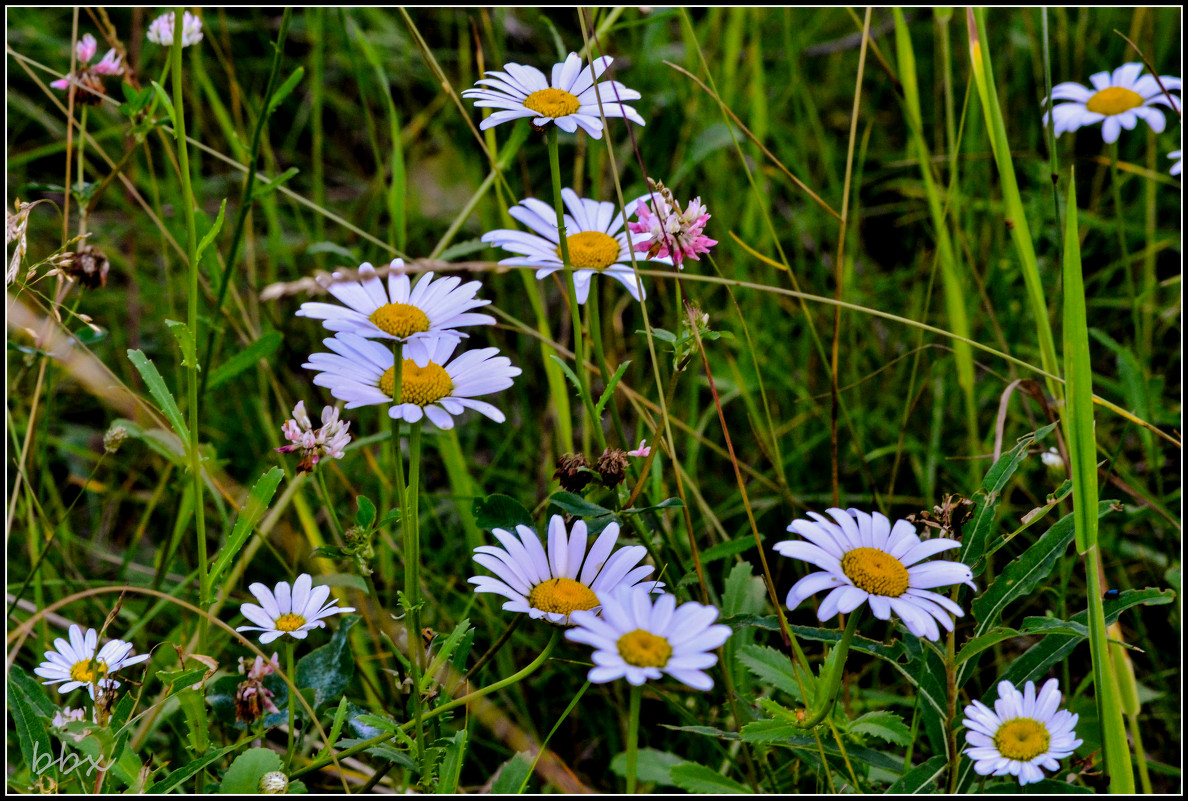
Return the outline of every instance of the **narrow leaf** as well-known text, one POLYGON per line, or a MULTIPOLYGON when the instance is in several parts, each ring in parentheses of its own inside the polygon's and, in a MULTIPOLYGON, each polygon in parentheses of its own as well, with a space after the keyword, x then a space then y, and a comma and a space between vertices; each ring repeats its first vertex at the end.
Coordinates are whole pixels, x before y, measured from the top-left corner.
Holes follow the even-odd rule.
POLYGON ((190 328, 186 323, 165 319, 165 323, 170 330, 178 344, 183 356, 182 365, 186 367, 196 367, 201 370, 197 360, 195 342, 190 328))
POLYGON ((266 116, 270 116, 296 87, 302 79, 304 74, 304 67, 298 66, 290 75, 286 80, 273 94, 269 101, 266 112, 266 116))
POLYGON ((631 363, 630 361, 623 362, 609 380, 595 407, 595 417, 600 419, 603 412, 607 404, 611 400, 615 388, 621 379, 627 368, 631 363))
POLYGON ((141 375, 149 389, 150 393, 157 402, 159 409, 163 412, 184 444, 189 442, 189 431, 174 398, 154 364, 139 350, 127 350, 128 358, 141 375))
POLYGON ((264 334, 258 339, 236 353, 212 371, 208 380, 208 389, 216 388, 263 359, 267 359, 277 350, 282 340, 282 335, 276 331, 271 331, 264 334))
POLYGON ((196 248, 195 255, 195 264, 200 263, 204 251, 215 239, 223 226, 225 215, 226 199, 223 199, 216 219, 209 230, 204 234, 196 248))
POLYGON ((260 477, 250 492, 248 500, 240 511, 233 528, 210 571, 209 586, 217 586, 220 575, 231 564, 247 541, 251 533, 263 517, 284 473, 279 467, 273 467, 260 477))
POLYGON ((719 771, 691 762, 686 762, 671 768, 670 773, 673 784, 682 789, 692 793, 713 794, 751 794, 750 788, 723 775, 719 771))

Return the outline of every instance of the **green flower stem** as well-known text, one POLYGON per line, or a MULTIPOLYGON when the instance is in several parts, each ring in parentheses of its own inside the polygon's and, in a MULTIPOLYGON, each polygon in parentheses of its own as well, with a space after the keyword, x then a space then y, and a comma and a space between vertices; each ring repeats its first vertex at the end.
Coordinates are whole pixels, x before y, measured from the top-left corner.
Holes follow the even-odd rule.
POLYGON ((343 528, 337 514, 332 502, 325 482, 324 471, 316 468, 312 471, 316 474, 318 488, 323 502, 328 510, 332 523, 335 535, 341 537, 343 533, 343 528))
MULTIPOLYGON (((182 88, 182 38, 184 7, 176 7, 175 12, 174 40, 172 53, 173 101, 176 125, 175 135, 182 188, 181 204, 183 209, 187 234, 188 290, 188 327, 194 342, 198 339, 199 317, 198 302, 200 294, 196 253, 197 239, 188 151, 182 88)), ((199 449, 198 405, 199 364, 194 360, 189 366, 188 404, 190 441, 188 445, 191 477, 193 482, 199 573, 199 606, 208 604, 210 593, 201 459, 199 449)), ((205 652, 207 618, 199 619, 198 652, 205 652)))
POLYGON ((420 595, 419 489, 422 421, 410 424, 409 468, 406 495, 407 516, 402 514, 402 525, 405 541, 405 592, 409 615, 409 625, 406 631, 413 682, 414 719, 419 758, 424 759, 424 736, 422 721, 424 711, 421 696, 421 679, 426 660, 423 640, 421 636, 420 595))
POLYGON ((861 607, 851 613, 841 638, 836 647, 840 652, 835 658, 832 672, 826 676, 822 677, 823 685, 815 700, 820 703, 820 707, 809 719, 795 724, 801 728, 809 729, 813 728, 823 721, 834 705, 844 670, 846 660, 852 639, 856 630, 861 607))
MULTIPOLYGON (((295 712, 297 699, 295 690, 297 683, 295 668, 295 652, 296 644, 292 639, 286 638, 285 650, 286 654, 286 666, 287 676, 291 684, 288 689, 289 694, 288 713, 288 740, 285 763, 287 768, 291 766, 295 751, 295 737, 296 719, 295 712)), ((175 19, 182 19, 179 14, 175 19)))
MULTIPOLYGON (((523 669, 513 675, 467 695, 447 702, 431 710, 424 716, 424 720, 437 717, 460 706, 474 702, 485 696, 520 682, 536 671, 550 656, 561 636, 562 628, 554 628, 549 642, 535 660, 523 669)), ((334 759, 342 759, 359 753, 394 738, 396 733, 384 733, 337 752, 333 757, 326 756, 290 773, 290 778, 295 779, 331 764, 334 759)), ((406 722, 397 729, 401 732, 406 732, 413 726, 413 722, 406 722)))
POLYGON ((628 730, 626 746, 626 794, 635 794, 637 779, 638 737, 640 710, 642 691, 642 685, 636 686, 630 686, 628 730))
MULTIPOLYGON (((79 126, 79 135, 77 165, 77 190, 81 193, 84 187, 84 162, 87 120, 89 106, 84 104, 81 111, 79 126)), ((87 231, 87 204, 79 202, 79 237, 84 236, 87 231)))
MULTIPOLYGON (((585 345, 582 331, 580 310, 577 299, 573 268, 569 251, 564 220, 564 208, 562 195, 558 145, 558 128, 554 125, 549 128, 547 138, 550 168, 557 220, 559 244, 565 277, 574 336, 575 372, 578 378, 581 399, 586 408, 589 425, 595 428, 602 438, 600 423, 596 417, 585 367, 585 345)), ((583 450, 588 450, 589 426, 584 426, 583 431, 583 450)))
POLYGON ((1115 216, 1115 226, 1117 234, 1119 254, 1128 297, 1128 302, 1137 339, 1142 335, 1137 299, 1137 294, 1125 230, 1126 220, 1126 213, 1121 196, 1120 187, 1121 176, 1118 167, 1118 143, 1116 141, 1110 145, 1111 186, 1115 216))
MULTIPOLYGON (((604 386, 608 384, 613 373, 606 359, 602 340, 601 321, 596 287, 592 284, 587 302, 587 321, 596 362, 599 369, 604 386)), ((611 412, 616 434, 622 447, 626 448, 629 442, 626 438, 624 428, 616 404, 611 400, 607 404, 611 412)), ((607 447, 600 419, 594 428, 602 449, 607 447)))

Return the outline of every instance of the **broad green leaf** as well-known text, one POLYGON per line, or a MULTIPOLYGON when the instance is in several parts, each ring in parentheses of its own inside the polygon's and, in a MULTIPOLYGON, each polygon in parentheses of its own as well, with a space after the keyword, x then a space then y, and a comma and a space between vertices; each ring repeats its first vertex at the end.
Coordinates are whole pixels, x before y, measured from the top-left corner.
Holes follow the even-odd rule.
POLYGON ((215 588, 222 573, 238 555, 252 532, 263 517, 284 473, 279 467, 273 467, 259 478, 249 494, 248 500, 240 511, 233 528, 210 571, 208 586, 215 588))
POLYGON ((480 529, 491 530, 498 528, 511 532, 515 531, 517 525, 524 525, 533 528, 534 524, 531 514, 520 502, 509 496, 501 494, 493 494, 485 498, 479 498, 474 501, 473 509, 477 525, 480 529))
POLYGON ((979 576, 984 568, 982 561, 988 539, 993 531, 996 520, 997 507, 1003 490, 1019 466, 1025 458, 1030 447, 1050 433, 1058 425, 1054 422, 1020 438, 1015 447, 1002 455, 988 471, 980 488, 974 496, 977 508, 971 521, 966 524, 962 549, 957 560, 972 567, 974 576, 979 576))
MULTIPOLYGON (((10 675, 8 685, 8 709, 14 721, 21 754, 25 764, 34 776, 39 776, 52 767, 57 755, 53 752, 46 719, 37 711, 40 702, 31 697, 22 685, 10 675)), ((10 670, 15 673, 21 669, 14 665, 10 670)))
POLYGON ((767 683, 787 694, 798 702, 803 703, 801 692, 793 676, 793 664, 788 656, 772 648, 758 645, 749 645, 739 650, 737 657, 759 680, 767 683))
POLYGON ((762 579, 752 575, 752 566, 747 562, 741 562, 733 567, 726 580, 723 594, 722 611, 725 616, 732 616, 763 611, 765 605, 765 591, 762 579))
POLYGON ((216 368, 211 371, 207 385, 208 389, 214 389, 220 386, 263 359, 269 358, 277 349, 282 341, 282 335, 276 331, 271 331, 264 334, 258 339, 237 352, 216 368))
MULTIPOLYGON (((638 781, 669 786, 673 785, 670 769, 686 761, 681 757, 671 753, 649 748, 640 748, 637 752, 636 775, 638 781)), ((621 752, 613 758, 610 765, 612 772, 621 777, 626 777, 626 752, 621 752)))
POLYGON ((187 738, 187 743, 196 755, 203 755, 210 747, 209 734, 210 728, 206 710, 205 700, 202 694, 195 690, 186 687, 177 692, 176 696, 185 718, 188 731, 187 738))
POLYGON ((312 688, 315 692, 314 709, 320 708, 324 703, 337 700, 346 688, 354 674, 355 659, 350 650, 348 639, 349 630, 361 619, 356 615, 347 615, 340 623, 330 643, 316 649, 298 661, 296 669, 296 684, 302 688, 312 688))
POLYGON ((852 734, 862 734, 878 738, 897 745, 906 746, 911 743, 911 732, 909 728, 898 715, 888 711, 875 711, 863 715, 849 724, 848 731, 852 734))
POLYGON ((127 354, 129 359, 141 375, 153 397, 157 402, 158 407, 164 414, 183 443, 188 443, 190 439, 189 431, 174 398, 154 364, 139 350, 128 350, 127 354))
POLYGON ((360 495, 356 497, 357 503, 357 512, 355 518, 355 523, 359 528, 366 529, 370 529, 376 518, 377 511, 375 505, 365 496, 360 495))
POLYGON ((259 782, 266 773, 283 770, 283 764, 280 754, 270 749, 262 748, 252 748, 237 756, 224 775, 218 792, 222 794, 259 795, 259 782))
POLYGON ((670 768, 671 782, 678 787, 691 793, 712 794, 751 794, 751 789, 746 786, 723 775, 719 771, 691 762, 685 762, 670 768))
POLYGON ((518 752, 501 766, 491 786, 492 795, 511 794, 519 794, 520 788, 523 787, 530 774, 532 762, 530 752, 518 752))
POLYGON ((728 558, 745 552, 755 547, 756 543, 753 536, 747 535, 712 546, 701 552, 701 560, 703 565, 722 559, 728 558))
POLYGON ((947 768, 947 758, 943 755, 938 755, 930 758, 923 763, 911 769, 895 782, 889 786, 885 793, 890 795, 931 793, 936 790, 936 780, 945 773, 947 768))

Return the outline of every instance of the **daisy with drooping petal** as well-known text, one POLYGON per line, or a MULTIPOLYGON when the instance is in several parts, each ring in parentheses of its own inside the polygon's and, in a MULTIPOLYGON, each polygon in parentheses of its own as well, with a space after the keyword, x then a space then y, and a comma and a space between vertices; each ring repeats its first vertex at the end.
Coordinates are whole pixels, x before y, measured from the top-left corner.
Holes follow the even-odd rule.
POLYGON ((614 60, 605 56, 597 59, 583 69, 581 57, 571 52, 564 62, 552 67, 551 81, 536 67, 510 63, 504 66, 504 72, 488 71, 485 78, 479 80, 476 87, 463 91, 462 96, 476 101, 475 107, 499 109, 482 121, 479 128, 484 130, 504 122, 522 118, 532 118, 532 124, 541 129, 552 121, 563 131, 574 133, 579 126, 595 139, 601 139, 603 128, 602 116, 626 118, 642 126, 646 124, 638 112, 624 102, 640 99, 641 95, 616 81, 596 82, 614 60))
POLYGON ((1170 169, 1169 173, 1174 176, 1178 176, 1181 175, 1182 167, 1182 162, 1181 149, 1168 154, 1168 158, 1173 160, 1175 162, 1170 169))
MULTIPOLYGON (((426 417, 440 429, 450 429, 455 424, 451 416, 461 414, 465 408, 471 408, 499 423, 505 422, 505 415, 494 406, 474 398, 509 388, 521 371, 495 348, 468 350, 451 360, 459 340, 447 338, 425 341, 425 365, 419 365, 409 358, 403 359, 401 377, 401 404, 389 407, 388 415, 394 419, 415 423, 426 417)), ((314 353, 303 367, 320 371, 312 383, 330 389, 334 397, 346 401, 346 409, 375 404, 392 404, 395 386, 395 363, 392 351, 384 344, 349 333, 322 341, 335 353, 314 353)))
POLYGON ((1061 699, 1057 679, 1049 679, 1037 695, 1034 683, 1028 680, 1022 694, 1008 681, 998 683, 998 698, 992 710, 978 700, 965 708, 966 739, 969 746, 964 751, 974 762, 974 771, 980 775, 1013 775, 1024 785, 1041 781, 1044 777, 1043 768, 1053 772, 1059 769, 1059 760, 1069 756, 1082 742, 1074 731, 1079 716, 1066 710, 1058 710, 1061 699))
MULTIPOLYGON (((567 212, 564 217, 569 254, 574 271, 574 282, 578 304, 584 304, 588 297, 592 277, 600 273, 619 280, 636 300, 642 301, 646 296, 631 266, 631 251, 624 230, 624 214, 616 210, 615 204, 579 198, 574 191, 566 187, 561 193, 567 212)), ((536 277, 540 279, 563 269, 555 208, 539 200, 528 198, 509 210, 510 214, 535 233, 504 229, 491 231, 483 235, 482 241, 521 255, 501 260, 502 265, 539 267, 536 277)), ((626 217, 634 214, 641 198, 627 204, 626 217)), ((636 244, 649 241, 648 234, 632 238, 636 244)), ((637 261, 654 261, 671 265, 670 259, 645 259, 637 261)))
POLYGON ((1117 140, 1122 128, 1129 130, 1135 129, 1139 118, 1145 119, 1156 133, 1163 132, 1165 125, 1164 114, 1154 104, 1172 105, 1159 82, 1170 92, 1181 90, 1181 78, 1161 75, 1158 82, 1152 75, 1141 75, 1144 66, 1140 63, 1128 63, 1111 72, 1101 72, 1091 76, 1092 89, 1075 82, 1067 82, 1056 85, 1052 91, 1052 101, 1069 101, 1055 105, 1043 114, 1044 125, 1054 120, 1054 132, 1057 136, 1066 131, 1075 131, 1083 126, 1102 122, 1102 137, 1105 142, 1112 143, 1117 140))
POLYGON ((640 545, 624 547, 612 553, 619 534, 619 523, 608 524, 587 552, 587 527, 584 521, 575 522, 569 535, 561 515, 554 515, 549 524, 547 553, 532 529, 523 525, 516 526, 519 539, 503 529, 494 529, 493 533, 504 547, 482 546, 475 549, 474 561, 494 573, 496 577, 476 576, 467 580, 475 586, 475 591, 499 594, 509 599, 502 607, 505 611, 528 613, 532 619, 544 618, 555 625, 570 625, 572 613, 583 611, 597 612, 606 596, 618 588, 640 586, 646 591, 657 591, 663 583, 646 580, 654 567, 639 564, 646 555, 646 549, 640 545))
POLYGON ((624 678, 635 687, 666 674, 697 690, 710 690, 714 682, 704 671, 716 663, 718 657, 712 652, 729 638, 732 629, 724 625, 712 625, 719 613, 715 607, 688 602, 677 608, 675 595, 663 594, 653 602, 645 589, 624 587, 603 599, 601 617, 589 612, 575 612, 573 616, 574 628, 566 632, 567 639, 592 646, 595 650, 592 656, 595 667, 589 671, 588 681, 602 683, 624 678))
POLYGON ((806 538, 779 542, 773 548, 780 554, 805 561, 823 569, 799 580, 787 594, 787 606, 792 611, 805 599, 822 590, 832 589, 819 606, 817 617, 822 622, 839 613, 848 614, 866 601, 877 619, 888 620, 893 610, 913 635, 939 640, 938 622, 948 630, 953 631, 953 616, 963 616, 961 608, 948 598, 929 589, 963 582, 976 590, 970 568, 958 562, 940 560, 920 563, 929 556, 961 545, 953 539, 935 538, 921 541, 910 523, 899 519, 893 527, 887 517, 877 512, 870 514, 854 509, 827 509, 833 520, 813 511, 808 513, 814 520, 795 520, 787 529, 806 538))
POLYGON ((69 640, 57 638, 54 643, 57 650, 44 652, 46 660, 33 672, 46 680, 43 684, 52 685, 64 682, 58 689, 64 694, 84 685, 94 700, 96 687, 105 692, 120 687, 120 682, 110 677, 119 670, 151 658, 149 654, 132 656, 133 645, 120 639, 109 640, 96 654, 98 635, 95 629, 90 628, 84 633, 79 625, 71 625, 68 632, 69 640))
POLYGON ((401 258, 391 262, 386 289, 370 263, 364 263, 359 270, 359 281, 347 281, 341 273, 334 273, 333 279, 319 282, 348 308, 323 302, 307 302, 302 305, 297 315, 323 320, 327 329, 336 332, 348 332, 363 337, 395 340, 405 344, 404 355, 423 367, 428 363, 428 343, 443 338, 459 339, 469 335, 453 330, 461 326, 496 324, 491 315, 469 312, 474 308, 490 304, 489 300, 474 299, 482 283, 475 281, 462 285, 460 277, 452 276, 434 280, 432 272, 425 273, 413 287, 407 274, 400 273, 405 264, 401 258))
POLYGON ((261 604, 244 603, 241 607, 241 612, 248 620, 257 625, 237 627, 236 631, 261 631, 260 642, 265 645, 287 634, 299 639, 305 639, 311 629, 325 627, 324 618, 336 614, 356 611, 351 607, 339 607, 337 599, 329 599, 331 587, 324 585, 313 587, 311 574, 301 574, 293 583, 292 588, 286 580, 278 583, 273 591, 261 583, 254 583, 249 586, 250 591, 261 604))
MULTIPOLYGON (((158 17, 151 23, 147 33, 147 39, 156 44, 166 46, 172 46, 174 42, 174 28, 175 12, 171 11, 158 17)), ((202 23, 200 18, 186 10, 183 16, 182 44, 183 48, 195 45, 203 39, 202 23)))

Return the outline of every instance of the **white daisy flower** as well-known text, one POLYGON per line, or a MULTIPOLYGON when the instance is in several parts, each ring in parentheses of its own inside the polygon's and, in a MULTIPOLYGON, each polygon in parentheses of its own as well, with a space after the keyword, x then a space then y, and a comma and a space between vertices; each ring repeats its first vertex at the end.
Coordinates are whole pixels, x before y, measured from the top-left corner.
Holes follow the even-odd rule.
MULTIPOLYGON (((174 26, 175 12, 170 11, 158 17, 151 23, 146 36, 149 41, 159 45, 172 46, 174 42, 174 26)), ((198 43, 203 39, 202 23, 200 18, 186 10, 183 16, 182 47, 188 47, 198 43)))
MULTIPOLYGON (((521 371, 495 348, 469 350, 450 360, 458 342, 455 338, 425 342, 427 358, 423 366, 406 357, 402 362, 401 405, 391 405, 387 414, 394 419, 415 423, 425 417, 440 429, 450 429, 455 425, 451 415, 460 415, 465 408, 471 408, 500 423, 504 422, 505 415, 494 406, 474 398, 509 388, 521 371)), ((343 333, 322 342, 335 353, 314 353, 303 367, 320 371, 313 380, 313 384, 329 388, 334 397, 347 402, 345 408, 392 403, 395 384, 394 356, 389 346, 349 333, 343 333)))
POLYGON ((325 627, 324 619, 334 614, 354 612, 354 607, 337 607, 338 599, 329 599, 330 587, 323 584, 312 588, 312 576, 302 573, 294 582, 291 588, 288 582, 282 581, 272 590, 260 583, 252 583, 248 589, 261 604, 244 603, 241 607, 241 613, 251 622, 258 625, 237 627, 236 631, 264 631, 260 638, 261 644, 267 644, 287 634, 297 639, 305 639, 310 630, 325 627))
MULTIPOLYGON (((1070 101, 1056 105, 1042 115, 1045 125, 1054 120, 1054 132, 1057 136, 1066 131, 1075 131, 1083 126, 1102 122, 1102 137, 1105 142, 1112 143, 1117 140, 1122 128, 1133 131, 1139 118, 1145 119, 1157 134, 1165 129, 1165 115, 1152 104, 1172 105, 1154 77, 1150 75, 1141 75, 1144 66, 1140 63, 1128 63, 1112 72, 1101 72, 1091 76, 1092 89, 1075 82, 1067 82, 1056 85, 1052 91, 1052 101, 1070 101)), ((1170 76, 1160 76, 1160 80, 1169 92, 1181 90, 1181 79, 1170 76)))
POLYGON ((54 643, 57 650, 44 652, 46 660, 33 672, 46 680, 43 684, 50 685, 66 682, 57 689, 64 694, 80 687, 86 687, 93 700, 96 686, 105 692, 120 687, 120 682, 110 677, 119 670, 151 658, 149 654, 131 656, 134 645, 119 639, 110 640, 96 653, 98 635, 95 629, 90 628, 84 633, 79 625, 71 625, 68 631, 69 641, 58 637, 54 643))
POLYGON ((877 618, 887 620, 894 611, 913 635, 939 640, 938 622, 948 630, 953 630, 952 616, 964 615, 957 603, 929 589, 963 582, 976 590, 970 568, 961 563, 940 560, 917 565, 920 561, 941 551, 961 547, 956 540, 937 538, 921 541, 910 523, 899 519, 892 527, 888 518, 879 513, 868 514, 856 509, 827 509, 836 523, 817 513, 808 513, 816 522, 796 519, 787 529, 808 539, 778 542, 773 548, 780 554, 805 561, 823 569, 799 580, 791 589, 785 602, 792 611, 805 599, 822 590, 832 589, 818 607, 817 617, 822 622, 839 613, 848 614, 866 601, 877 618))
POLYGON ((601 617, 589 612, 575 612, 572 619, 576 627, 566 632, 567 639, 595 647, 592 659, 595 665, 588 674, 588 681, 602 683, 621 678, 636 686, 666 674, 695 689, 710 690, 714 682, 704 671, 716 663, 718 657, 712 652, 729 638, 732 629, 724 625, 711 625, 720 612, 714 607, 688 602, 677 608, 675 595, 663 594, 653 602, 645 590, 637 588, 622 588, 603 599, 601 617))
POLYGON ((544 618, 555 625, 570 625, 570 615, 579 611, 597 612, 608 594, 621 587, 641 586, 648 591, 658 591, 663 583, 644 580, 653 570, 652 565, 639 565, 646 555, 646 549, 639 545, 622 548, 612 554, 619 532, 619 523, 607 524, 587 553, 587 524, 579 520, 573 524, 572 534, 568 534, 562 516, 554 515, 549 524, 547 553, 532 529, 523 525, 517 526, 518 539, 503 528, 492 532, 504 547, 482 546, 475 549, 474 561, 493 572, 496 577, 474 576, 467 580, 475 586, 475 591, 499 594, 509 599, 502 607, 505 611, 528 613, 532 619, 544 618))
MULTIPOLYGON (((631 266, 631 253, 624 228, 624 216, 613 203, 579 198, 573 190, 566 188, 561 191, 567 212, 564 217, 569 254, 574 271, 574 281, 578 302, 584 304, 588 297, 592 276, 601 273, 620 281, 638 302, 646 297, 631 266)), ((536 233, 504 229, 494 230, 483 235, 482 241, 522 255, 500 261, 502 265, 539 267, 536 276, 538 280, 563 269, 555 207, 530 197, 510 209, 508 213, 536 233)), ((627 203, 626 216, 630 217, 645 197, 627 203)), ((632 238, 636 246, 650 240, 650 234, 637 234, 632 238)), ((648 259, 637 256, 637 261, 671 264, 670 258, 648 259)))
POLYGON ((1170 175, 1177 176, 1181 175, 1182 165, 1182 160, 1181 149, 1168 154, 1168 158, 1173 160, 1175 162, 1170 169, 1170 175))
MULTIPOLYGON (((395 340, 405 344, 404 355, 424 367, 428 360, 427 343, 440 338, 458 339, 468 336, 453 329, 470 325, 493 325, 497 321, 490 315, 468 312, 474 308, 489 304, 489 300, 474 299, 482 284, 476 281, 460 286, 462 280, 456 276, 434 280, 432 272, 425 273, 413 287, 408 276, 399 272, 405 265, 401 258, 391 262, 387 290, 370 263, 362 264, 359 271, 360 281, 321 280, 322 285, 349 308, 322 302, 305 302, 296 314, 322 320, 327 329, 336 332, 349 332, 363 337, 395 340)), ((342 273, 334 273, 334 279, 342 279, 342 273)))
POLYGON ((1022 694, 1007 680, 998 684, 999 696, 992 710, 977 700, 965 708, 966 741, 970 746, 963 751, 974 761, 974 770, 980 775, 1013 775, 1024 785, 1041 781, 1044 777, 1043 768, 1053 772, 1059 769, 1059 760, 1069 756, 1083 743, 1077 737, 1074 729, 1079 716, 1066 710, 1058 710, 1061 699, 1057 679, 1049 679, 1037 695, 1034 683, 1028 680, 1022 694))
POLYGON ((541 128, 552 122, 565 132, 574 133, 579 126, 595 139, 601 139, 603 128, 602 117, 623 117, 643 126, 645 122, 638 112, 624 102, 640 99, 641 95, 616 81, 595 83, 614 60, 605 56, 594 60, 589 67, 583 68, 581 58, 575 53, 570 53, 565 61, 554 66, 550 81, 538 68, 513 63, 505 64, 504 72, 490 71, 485 73, 488 77, 477 81, 477 86, 462 92, 463 97, 475 100, 475 107, 499 109, 482 121, 479 128, 484 130, 504 122, 522 118, 531 118, 534 126, 541 128))

